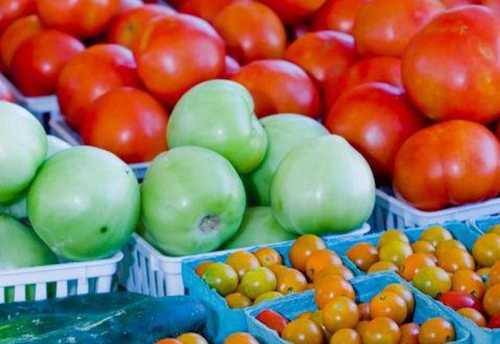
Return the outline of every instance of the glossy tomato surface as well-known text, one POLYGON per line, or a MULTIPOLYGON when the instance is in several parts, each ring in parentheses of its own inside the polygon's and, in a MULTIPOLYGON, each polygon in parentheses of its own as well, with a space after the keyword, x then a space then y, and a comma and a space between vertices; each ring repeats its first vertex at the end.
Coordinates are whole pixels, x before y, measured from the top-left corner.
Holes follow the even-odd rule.
POLYGON ((473 122, 460 120, 454 120, 437 124, 419 131, 409 138, 402 146, 396 157, 394 175, 394 186, 403 198, 419 209, 431 211, 441 209, 449 206, 484 200, 497 195, 500 190, 500 145, 497 139, 488 129, 481 125, 473 122))
POLYGON ((42 30, 41 24, 39 18, 35 15, 31 15, 25 17, 19 18, 6 28, 0 39, 0 52, 3 66, 8 70, 13 56, 19 46, 28 39, 42 30))
POLYGON ((88 48, 85 52, 85 54, 89 54, 97 56, 101 61, 110 65, 121 77, 125 85, 134 85, 139 84, 139 80, 137 72, 137 67, 134 56, 130 50, 118 44, 98 44, 88 48))
POLYGON ((316 30, 333 30, 348 33, 352 33, 352 28, 353 28, 356 15, 361 6, 370 0, 327 0, 325 4, 312 16, 312 28, 316 30))
POLYGON ((15 20, 19 18, 36 12, 35 0, 0 0, 0 32, 4 30, 8 26, 15 20))
POLYGON ((140 46, 136 54, 140 78, 149 90, 167 105, 171 106, 189 89, 200 82, 218 77, 224 70, 225 51, 224 42, 217 33, 206 21, 189 15, 180 14, 161 18, 157 18, 149 24, 141 38, 140 46))
POLYGON ((466 6, 447 11, 436 18, 413 38, 402 58, 402 77, 408 95, 422 112, 434 120, 463 119, 485 123, 499 118, 500 110, 500 48, 498 41, 500 34, 500 17, 484 6, 466 6))
POLYGON ((149 21, 157 17, 175 14, 175 11, 168 7, 158 5, 148 4, 140 7, 127 10, 119 15, 112 22, 108 34, 108 41, 112 43, 117 43, 135 51, 138 47, 142 33, 149 21))
POLYGON ((334 104, 340 95, 357 86, 365 83, 374 82, 383 82, 401 88, 403 87, 401 72, 401 61, 399 58, 382 56, 378 57, 366 58, 353 65, 341 76, 339 80, 332 80, 326 83, 325 90, 325 102, 329 108, 334 104))
POLYGON ((34 35, 19 46, 14 55, 11 62, 11 73, 14 81, 24 95, 29 96, 37 96, 48 95, 54 92, 58 77, 60 72, 64 66, 71 58, 84 49, 83 44, 76 39, 64 33, 54 30, 44 30, 34 35))
POLYGON ((258 117, 263 117, 271 114, 282 113, 295 113, 304 115, 315 118, 319 117, 321 106, 319 93, 314 83, 304 70, 292 63, 284 60, 273 59, 275 60, 265 60, 255 61, 241 68, 239 72, 233 76, 232 80, 236 81, 246 87, 251 93, 255 103, 255 111, 258 117))
POLYGON ((320 8, 327 0, 260 0, 261 2, 266 4, 274 10, 286 24, 291 24, 296 23, 302 21, 311 14, 320 8))
POLYGON ((110 21, 120 10, 120 0, 36 0, 38 13, 44 24, 48 27, 60 30, 82 38, 86 38, 95 36, 103 32, 107 27, 110 21))
POLYGON ((500 1, 498 0, 482 0, 481 3, 482 4, 489 7, 493 10, 497 12, 499 12, 500 10, 500 1))
POLYGON ((467 5, 481 4, 481 0, 441 0, 444 5, 448 8, 452 8, 460 6, 467 5))
POLYGON ((411 38, 426 24, 437 14, 444 10, 444 7, 440 0, 374 0, 365 4, 359 9, 354 26, 353 31, 358 50, 361 54, 368 55, 401 56, 411 38))
POLYGON ((190 14, 199 17, 208 21, 213 22, 216 16, 227 6, 236 0, 183 0, 177 8, 180 12, 190 14))
POLYGON ((358 86, 343 94, 327 115, 325 119, 325 124, 330 131, 347 139, 354 147, 360 151, 370 164, 376 175, 380 177, 388 177, 392 175, 395 157, 399 149, 405 140, 418 130, 423 127, 423 119, 409 104, 404 97, 403 91, 399 88, 382 83, 369 83, 358 86))
POLYGON ((223 78, 227 78, 228 79, 235 75, 240 69, 241 67, 240 65, 235 59, 228 55, 226 55, 225 60, 225 66, 224 71, 222 75, 223 78))
POLYGON ((258 59, 275 58, 279 58, 283 55, 286 45, 286 36, 284 27, 278 16, 267 6, 257 2, 252 2, 238 1, 224 8, 214 20, 214 26, 226 42, 228 53, 242 63, 247 63, 258 59))
POLYGON ((144 5, 143 1, 141 0, 120 0, 120 2, 118 14, 120 14, 130 9, 139 7, 144 5))
POLYGON ((328 30, 304 34, 288 47, 286 51, 285 58, 301 67, 311 75, 318 83, 322 84, 328 81, 335 83, 346 70, 356 61, 357 55, 355 48, 354 40, 352 36, 344 33, 328 30))
POLYGON ((82 126, 81 132, 84 143, 110 151, 129 163, 133 163, 149 161, 166 149, 166 127, 168 115, 159 102, 143 91, 137 89, 125 87, 112 90, 97 99, 86 114, 82 126))

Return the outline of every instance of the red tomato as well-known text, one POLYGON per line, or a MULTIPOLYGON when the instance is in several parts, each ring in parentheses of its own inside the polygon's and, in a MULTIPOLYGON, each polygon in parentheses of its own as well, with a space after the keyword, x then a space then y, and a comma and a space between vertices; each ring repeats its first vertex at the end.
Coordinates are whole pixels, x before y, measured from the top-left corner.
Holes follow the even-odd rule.
POLYGON ((328 113, 325 119, 325 125, 332 133, 340 135, 347 139, 367 159, 375 173, 380 177, 392 177, 395 157, 399 149, 406 139, 423 127, 423 120, 406 101, 402 89, 383 83, 368 83, 356 87, 343 94, 328 113))
POLYGON ((286 59, 300 66, 314 78, 321 85, 326 81, 333 82, 337 82, 340 77, 356 60, 357 56, 353 37, 345 33, 330 31, 319 31, 305 34, 290 45, 287 49, 285 55, 286 59))
POLYGON ((16 85, 25 96, 37 96, 48 95, 54 92, 58 77, 61 70, 68 61, 79 52, 84 50, 83 44, 76 39, 64 33, 54 30, 44 30, 34 35, 19 46, 14 55, 11 62, 11 74, 16 85))
POLYGON ((36 12, 35 0, 0 0, 0 33, 15 20, 19 18, 36 12))
POLYGON ((325 4, 316 12, 312 18, 312 28, 315 30, 335 30, 351 34, 353 28, 356 15, 361 6, 371 0, 327 0, 325 4))
POLYGON ((233 76, 239 72, 240 68, 241 68, 239 64, 235 59, 228 55, 226 55, 225 58, 225 67, 224 71, 222 75, 222 78, 229 79, 233 76))
POLYGON ((500 12, 500 0, 484 0, 480 1, 482 4, 489 7, 493 10, 497 12, 500 12))
POLYGON ((60 30, 82 38, 86 38, 95 36, 103 32, 107 27, 110 21, 120 11, 120 0, 36 0, 38 13, 43 23, 48 27, 60 30))
POLYGON ((86 50, 86 53, 98 56, 100 60, 111 65, 118 73, 122 79, 124 85, 128 85, 130 86, 139 84, 139 79, 137 73, 137 66, 133 54, 129 49, 117 44, 99 44, 91 47, 86 50))
POLYGON ((500 140, 500 120, 497 124, 496 129, 496 135, 499 140, 500 140))
POLYGON ((327 82, 325 86, 325 101, 328 108, 334 105, 338 97, 352 88, 364 83, 373 82, 383 82, 403 89, 401 74, 401 61, 398 57, 380 57, 365 58, 352 66, 344 73, 338 81, 327 82))
POLYGON ((478 4, 482 3, 481 2, 481 0, 441 0, 444 5, 448 8, 452 8, 465 5, 478 4))
POLYGON ((135 52, 138 48, 141 35, 149 21, 157 17, 175 14, 173 10, 166 6, 152 5, 145 5, 138 8, 131 9, 124 12, 113 20, 108 33, 108 41, 122 45, 130 49, 135 52))
POLYGON ((500 315, 495 316, 491 317, 488 323, 488 328, 496 329, 500 328, 500 315))
POLYGON ((173 106, 181 95, 193 86, 203 81, 216 78, 224 71, 225 50, 224 43, 217 33, 206 21, 189 15, 180 14, 173 16, 154 19, 145 30, 140 42, 140 46, 136 54, 139 74, 146 87, 167 105, 173 106))
POLYGON ((236 0, 209 0, 211 1, 203 0, 185 0, 181 2, 178 8, 179 11, 185 13, 193 15, 199 17, 208 21, 212 23, 217 15, 228 5, 236 0))
POLYGON ((232 79, 238 82, 247 88, 252 95, 255 103, 255 111, 258 117, 262 117, 273 114, 280 113, 296 113, 315 118, 319 118, 321 107, 319 93, 314 83, 308 75, 298 66, 290 62, 283 60, 259 60, 242 67, 240 70, 232 79))
POLYGON ((97 53, 91 48, 80 54, 67 63, 61 72, 57 86, 57 91, 58 101, 63 115, 68 123, 74 128, 79 130, 85 114, 96 99, 110 90, 123 86, 135 86, 136 84, 126 82, 136 80, 133 78, 123 78, 118 69, 113 68, 113 61, 106 61, 97 53))
POLYGON ((260 0, 260 2, 264 3, 273 9, 286 24, 293 24, 299 22, 303 20, 311 14, 318 10, 327 0, 260 0))
POLYGON ((108 150, 129 163, 135 163, 149 161, 167 148, 166 141, 166 129, 168 114, 156 100, 148 94, 138 89, 124 87, 110 91, 96 100, 85 115, 81 132, 84 143, 108 150))
POLYGON ((411 38, 426 24, 437 14, 444 10, 443 4, 438 0, 374 0, 365 4, 359 9, 354 26, 353 31, 358 50, 361 54, 370 55, 401 56, 411 38))
POLYGON ((35 15, 32 15, 20 18, 15 21, 9 26, 6 29, 3 33, 0 39, 0 53, 4 67, 8 70, 13 56, 19 46, 28 39, 38 33, 42 30, 41 24, 39 18, 35 15))
POLYGON ((239 1, 225 7, 214 20, 215 27, 227 44, 228 52, 240 62, 245 63, 260 59, 273 58, 281 58, 286 48, 286 35, 284 27, 280 20, 274 12, 266 6, 257 2, 251 2, 239 1))
POLYGON ((409 202, 417 208, 428 211, 441 209, 451 205, 456 205, 483 200, 497 195, 500 190, 500 144, 491 131, 479 124, 472 122, 460 120, 453 120, 433 125, 419 131, 409 138, 403 145, 397 155, 395 163, 394 184, 396 190, 409 202))
POLYGON ((265 325, 272 330, 276 331, 280 336, 288 323, 288 320, 280 314, 274 311, 269 309, 265 309, 257 315, 256 319, 265 325))
POLYGON ((10 87, 6 81, 3 77, 0 77, 0 100, 5 101, 13 102, 16 100, 15 99, 10 87))
POLYGON ((407 48, 402 61, 402 77, 408 95, 422 112, 434 120, 465 119, 485 123, 500 118, 500 63, 500 46, 497 41, 500 36, 500 18, 485 6, 466 6, 447 11, 433 20, 428 26, 415 36, 407 48))
POLYGON ((481 303, 478 299, 471 295, 465 292, 455 291, 449 291, 440 295, 439 300, 441 302, 447 306, 455 310, 462 308, 471 308, 475 309, 480 312, 482 311, 481 303))
POLYGON ((141 1, 143 0, 120 0, 120 5, 118 13, 119 14, 123 13, 123 12, 133 8, 135 8, 143 6, 145 4, 141 1))

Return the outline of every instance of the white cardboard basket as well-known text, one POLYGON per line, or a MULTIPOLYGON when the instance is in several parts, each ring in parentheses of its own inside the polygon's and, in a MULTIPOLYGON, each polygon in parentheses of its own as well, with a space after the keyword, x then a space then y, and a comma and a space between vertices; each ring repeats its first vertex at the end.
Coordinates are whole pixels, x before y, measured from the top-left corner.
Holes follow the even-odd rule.
MULTIPOLYGON (((183 262, 197 258, 202 257, 210 258, 212 256, 219 255, 224 252, 236 251, 241 249, 220 251, 204 254, 180 257, 169 257, 162 254, 144 239, 135 233, 130 242, 125 248, 125 257, 121 265, 119 273, 120 285, 125 286, 128 291, 159 297, 163 296, 184 295, 185 291, 182 274, 182 266, 183 262)), ((327 238, 337 237, 339 238, 364 235, 370 231, 370 226, 366 224, 359 229, 352 232, 340 235, 331 235, 327 238)), ((271 245, 260 245, 263 246, 273 246, 271 245)))
POLYGON ((379 232, 391 228, 404 228, 420 226, 426 226, 434 224, 441 224, 450 221, 468 222, 477 218, 500 213, 500 198, 491 199, 487 201, 458 206, 436 211, 427 212, 416 209, 404 201, 397 198, 393 195, 392 190, 384 188, 379 188, 376 192, 376 203, 375 208, 369 221, 373 232, 379 232))
POLYGON ((62 298, 75 295, 81 295, 111 292, 113 285, 113 278, 117 270, 118 263, 123 259, 123 253, 119 252, 110 258, 95 261, 63 263, 38 267, 18 269, 0 272, 0 304, 10 301, 18 302, 25 301, 38 301, 48 299, 50 294, 58 298, 62 298), (13 300, 6 300, 6 296, 10 290, 13 295, 13 300), (27 296, 31 290, 31 296, 27 296))

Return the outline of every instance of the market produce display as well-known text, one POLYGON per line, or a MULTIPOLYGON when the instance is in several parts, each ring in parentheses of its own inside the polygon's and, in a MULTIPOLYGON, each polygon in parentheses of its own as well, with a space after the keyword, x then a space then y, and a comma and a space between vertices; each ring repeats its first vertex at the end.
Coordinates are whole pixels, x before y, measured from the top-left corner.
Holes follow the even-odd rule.
MULTIPOLYGON (((166 338, 156 342, 156 344, 208 344, 208 341, 202 336, 196 333, 185 333, 175 338, 166 338)), ((240 333, 236 333, 231 335, 225 340, 223 344, 260 344, 252 335, 242 332, 240 333)))

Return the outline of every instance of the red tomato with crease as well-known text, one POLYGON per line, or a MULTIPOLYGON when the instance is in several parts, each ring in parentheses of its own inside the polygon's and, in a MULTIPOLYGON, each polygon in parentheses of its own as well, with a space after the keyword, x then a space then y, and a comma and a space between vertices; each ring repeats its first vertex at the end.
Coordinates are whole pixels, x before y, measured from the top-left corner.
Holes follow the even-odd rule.
POLYGON ((481 4, 481 0, 441 0, 444 5, 448 8, 452 8, 465 5, 481 4))
POLYGON ((440 0, 373 0, 365 4, 359 9, 353 29, 353 33, 355 38, 358 50, 360 54, 374 56, 378 55, 389 56, 401 56, 412 37, 419 31, 436 15, 443 11, 444 7, 440 0))
POLYGON ((43 30, 39 18, 35 15, 31 15, 25 17, 19 18, 6 28, 0 39, 0 52, 3 66, 5 67, 8 72, 12 58, 18 47, 28 39, 43 30))
POLYGON ((110 90, 124 86, 137 86, 137 77, 132 76, 126 77, 127 72, 134 75, 135 71, 132 67, 133 59, 127 63, 127 54, 117 57, 118 60, 123 59, 125 67, 118 69, 112 57, 103 58, 102 49, 97 46, 85 51, 76 56, 68 62, 61 72, 57 85, 56 91, 62 114, 72 128, 79 130, 85 114, 96 99, 110 90), (119 73, 123 68, 125 72, 119 73))
POLYGON ((342 75, 338 81, 327 82, 325 86, 325 102, 328 108, 334 105, 340 95, 361 84, 372 82, 380 82, 389 84, 403 89, 401 73, 401 59, 393 57, 386 57, 382 56, 378 57, 366 58, 353 65, 342 75))
POLYGON ((333 30, 351 34, 353 28, 356 15, 361 6, 371 0, 327 0, 325 4, 312 16, 312 28, 315 30, 333 30))
POLYGON ((466 6, 446 11, 437 17, 415 36, 408 46, 402 59, 402 75, 405 88, 409 97, 418 108, 431 119, 436 120, 464 119, 484 123, 492 122, 500 118, 500 45, 497 40, 500 35, 500 17, 485 6, 466 6))
POLYGON ((290 62, 283 60, 259 60, 243 66, 237 74, 231 78, 246 87, 252 95, 255 105, 255 111, 258 117, 262 117, 279 113, 295 113, 314 118, 319 118, 321 109, 320 96, 315 84, 305 71, 298 66, 290 62))
POLYGON ((238 73, 241 67, 237 61, 235 59, 228 55, 226 55, 225 58, 225 67, 224 71, 221 77, 225 79, 229 79, 233 76, 238 73))
POLYGON ((320 8, 327 0, 258 0, 265 4, 275 11, 285 24, 295 24, 304 20, 309 16, 320 8))
POLYGON ((368 83, 353 88, 342 95, 328 113, 325 119, 325 125, 332 133, 342 136, 359 151, 368 161, 377 176, 381 178, 389 178, 393 175, 394 163, 397 152, 405 140, 424 126, 424 122, 421 116, 407 102, 401 89, 384 83, 368 83))
POLYGON ((147 25, 152 19, 163 16, 172 15, 176 13, 170 8, 165 6, 148 4, 143 6, 125 11, 114 19, 108 32, 108 42, 115 43, 125 46, 135 52, 139 45, 141 35, 147 25))
POLYGON ((131 86, 140 84, 137 72, 137 66, 132 52, 127 48, 117 44, 98 44, 89 48, 84 52, 87 54, 91 54, 97 56, 102 61, 111 65, 114 70, 119 74, 123 81, 123 84, 131 86))
POLYGON ((205 21, 191 15, 179 14, 177 15, 154 19, 145 30, 141 38, 140 45, 136 53, 139 75, 146 87, 160 100, 169 106, 173 106, 180 97, 189 89, 200 82, 216 78, 221 75, 224 70, 225 60, 225 49, 224 42, 213 28, 205 21))
POLYGON ((404 143, 396 156, 394 174, 394 186, 403 198, 418 209, 429 211, 437 210, 452 206, 485 200, 496 196, 500 191, 500 145, 497 139, 490 130, 478 123, 461 120, 452 120, 436 124, 419 131, 413 135, 404 143))
POLYGON ((181 12, 193 15, 201 18, 213 23, 215 18, 224 8, 236 0, 183 0, 177 9, 181 12))
POLYGON ((11 72, 14 82, 23 94, 27 96, 39 96, 48 95, 54 92, 58 77, 60 72, 66 63, 73 57, 80 52, 84 50, 83 44, 78 40, 62 32, 54 30, 45 30, 36 34, 21 44, 16 51, 11 61, 11 72))
POLYGON ((276 14, 268 7, 258 2, 244 1, 237 1, 225 7, 214 20, 214 26, 225 41, 228 49, 228 53, 241 63, 247 63, 258 59, 275 58, 281 58, 286 48, 286 35, 284 26, 276 14))
POLYGON ((32 14, 36 13, 36 9, 35 0, 0 0, 0 33, 6 28, 14 21, 19 18, 32 14))
POLYGON ((112 90, 97 99, 86 114, 82 126, 81 133, 84 143, 107 150, 115 154, 128 163, 136 163, 149 161, 153 159, 160 153, 167 149, 165 132, 168 119, 168 115, 159 102, 147 93, 137 89, 125 87, 112 90))
POLYGON ((357 56, 353 37, 347 34, 328 30, 308 33, 299 38, 288 47, 284 58, 302 67, 307 72, 322 86, 328 80, 332 82, 337 82, 340 77, 351 65, 355 63, 357 56))
POLYGON ((45 26, 69 33, 80 38, 87 38, 96 36, 105 30, 113 17, 120 11, 120 0, 36 0, 38 13, 45 26))

